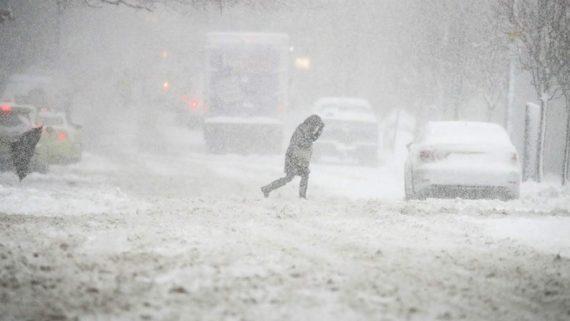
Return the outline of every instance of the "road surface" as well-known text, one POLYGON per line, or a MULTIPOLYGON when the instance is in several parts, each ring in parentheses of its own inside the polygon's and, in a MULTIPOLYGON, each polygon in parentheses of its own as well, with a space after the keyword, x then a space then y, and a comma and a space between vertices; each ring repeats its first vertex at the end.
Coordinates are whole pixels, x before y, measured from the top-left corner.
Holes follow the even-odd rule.
POLYGON ((297 199, 297 180, 264 200, 258 188, 281 174, 282 158, 270 156, 208 155, 196 144, 200 138, 175 133, 184 148, 160 148, 154 153, 125 149, 98 149, 86 154, 81 163, 65 167, 53 167, 49 175, 32 174, 20 184, 13 173, 0 174, 0 319, 9 320, 570 320, 570 190, 547 185, 524 185, 521 199, 512 202, 451 200, 403 201, 401 166, 396 161, 374 168, 335 164, 314 164, 308 200, 297 199))

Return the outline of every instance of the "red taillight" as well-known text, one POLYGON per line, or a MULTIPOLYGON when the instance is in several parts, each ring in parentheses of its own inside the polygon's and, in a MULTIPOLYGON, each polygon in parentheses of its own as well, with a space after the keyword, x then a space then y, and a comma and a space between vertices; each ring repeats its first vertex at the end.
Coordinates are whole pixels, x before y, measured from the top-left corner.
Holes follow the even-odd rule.
POLYGON ((58 131, 57 138, 59 141, 63 141, 67 140, 68 136, 66 132, 62 131, 60 131, 59 133, 58 131))
POLYGON ((12 110, 12 106, 7 104, 2 104, 4 105, 0 105, 0 111, 4 112, 8 113, 6 112, 11 112, 12 110))
POLYGON ((198 110, 200 106, 201 105, 199 100, 197 99, 192 99, 188 96, 187 95, 183 95, 182 97, 181 95, 181 100, 185 103, 188 109, 194 111, 198 110))
POLYGON ((199 101, 195 99, 193 99, 191 100, 189 105, 192 110, 197 110, 199 106, 199 101))

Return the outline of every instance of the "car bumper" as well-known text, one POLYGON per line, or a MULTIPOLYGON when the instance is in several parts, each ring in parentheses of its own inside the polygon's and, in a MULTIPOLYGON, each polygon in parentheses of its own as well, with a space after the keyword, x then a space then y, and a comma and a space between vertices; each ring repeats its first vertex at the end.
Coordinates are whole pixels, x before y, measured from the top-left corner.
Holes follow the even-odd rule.
POLYGON ((377 144, 371 143, 363 143, 345 144, 337 142, 329 141, 325 141, 319 142, 315 145, 315 148, 321 156, 332 156, 344 158, 352 158, 366 156, 377 156, 377 151, 378 147, 377 144))
POLYGON ((518 198, 520 187, 520 172, 515 168, 487 168, 483 169, 471 168, 453 168, 449 169, 437 168, 428 168, 414 171, 413 178, 414 193, 419 197, 452 197, 475 198, 518 198))
POLYGON ((81 149, 80 145, 76 144, 67 143, 65 144, 51 144, 46 146, 38 147, 38 152, 41 153, 43 158, 47 160, 48 163, 55 164, 60 163, 64 163, 77 160, 81 158, 81 149))

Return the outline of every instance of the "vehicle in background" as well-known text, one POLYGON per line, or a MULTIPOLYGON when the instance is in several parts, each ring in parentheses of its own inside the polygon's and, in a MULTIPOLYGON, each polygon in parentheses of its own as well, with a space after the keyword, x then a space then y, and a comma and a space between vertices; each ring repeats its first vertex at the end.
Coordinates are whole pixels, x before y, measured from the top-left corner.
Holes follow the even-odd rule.
POLYGON ((204 120, 204 137, 209 150, 214 153, 233 152, 247 153, 252 152, 280 152, 283 139, 283 117, 287 104, 288 64, 289 37, 284 34, 256 33, 209 33, 207 37, 206 53, 207 57, 206 85, 207 109, 204 120))
POLYGON ((41 146, 39 148, 49 164, 57 164, 77 162, 81 160, 82 153, 81 130, 79 126, 70 124, 67 120, 66 114, 55 112, 40 111, 37 118, 37 123, 43 126, 43 132, 40 140, 41 146))
POLYGON ((408 152, 407 149, 407 145, 414 140, 416 129, 416 121, 415 117, 404 110, 398 109, 394 109, 383 117, 380 124, 381 132, 380 136, 382 141, 381 148, 381 155, 387 159, 395 159, 404 162, 408 152))
MULTIPOLYGON (((8 171, 14 169, 13 158, 11 144, 17 142, 21 136, 35 128, 36 108, 32 106, 4 102, 0 102, 0 171, 8 171)), ((40 151, 42 150, 41 141, 35 146, 34 155, 29 162, 29 172, 34 171, 44 173, 48 171, 48 164, 44 154, 40 151)))
POLYGON ((333 157, 343 160, 355 160, 362 164, 371 165, 376 165, 378 160, 379 138, 379 122, 368 101, 358 98, 336 97, 320 98, 315 104, 315 111, 323 120, 325 124, 325 128, 321 137, 315 144, 314 151, 314 158, 318 160, 325 157, 333 157))
POLYGON ((405 191, 406 199, 423 199, 431 197, 494 198, 506 200, 518 198, 521 178, 520 166, 517 152, 505 130, 497 124, 481 122, 447 121, 428 122, 415 139, 408 147, 408 157, 405 164, 405 191))
MULTIPOLYGON (((206 107, 204 101, 201 87, 202 83, 200 75, 196 73, 192 76, 182 73, 182 77, 178 71, 163 68, 155 67, 156 70, 151 77, 146 78, 144 82, 144 92, 152 106, 155 109, 172 112, 178 124, 192 128, 200 127, 202 125, 206 107)), ((130 101, 126 96, 122 101, 130 101)))

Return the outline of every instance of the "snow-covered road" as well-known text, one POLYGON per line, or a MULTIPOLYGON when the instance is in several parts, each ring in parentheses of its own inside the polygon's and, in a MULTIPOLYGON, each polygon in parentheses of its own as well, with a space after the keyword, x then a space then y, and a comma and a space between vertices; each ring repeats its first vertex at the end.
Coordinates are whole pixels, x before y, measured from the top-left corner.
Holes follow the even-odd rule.
POLYGON ((159 155, 129 151, 87 153, 81 163, 66 167, 54 167, 49 175, 33 174, 21 183, 10 173, 0 174, 0 320, 433 320, 569 320, 570 312, 570 191, 546 185, 524 185, 522 199, 512 202, 451 200, 402 201, 401 167, 395 162, 376 168, 322 164, 313 165, 308 201, 296 198, 298 180, 263 200, 258 188, 281 174, 282 157, 263 156, 209 156, 189 145, 189 150, 164 148, 159 155))

